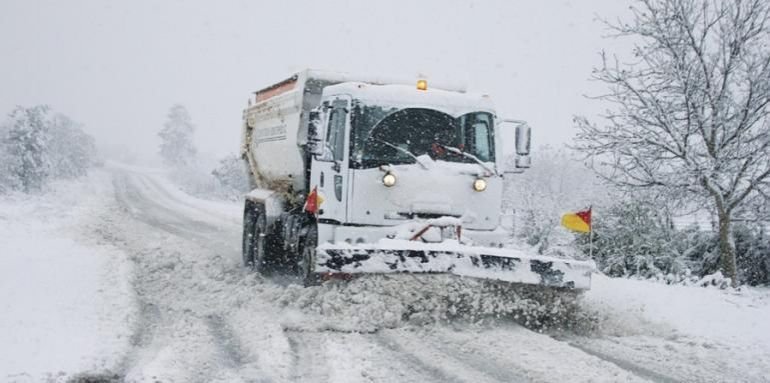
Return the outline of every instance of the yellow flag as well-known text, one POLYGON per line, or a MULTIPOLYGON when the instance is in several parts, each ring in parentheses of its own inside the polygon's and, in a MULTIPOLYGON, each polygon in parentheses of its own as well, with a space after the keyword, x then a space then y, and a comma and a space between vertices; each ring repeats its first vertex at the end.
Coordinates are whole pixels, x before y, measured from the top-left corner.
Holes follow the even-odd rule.
POLYGON ((561 223, 564 227, 577 232, 587 233, 591 231, 591 207, 588 210, 565 214, 562 216, 561 223))

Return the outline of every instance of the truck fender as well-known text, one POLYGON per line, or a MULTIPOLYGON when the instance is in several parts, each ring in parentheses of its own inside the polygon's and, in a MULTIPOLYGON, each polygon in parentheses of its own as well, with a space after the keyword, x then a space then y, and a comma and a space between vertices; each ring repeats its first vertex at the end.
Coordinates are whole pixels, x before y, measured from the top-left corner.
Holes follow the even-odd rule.
POLYGON ((280 219, 281 214, 284 210, 285 202, 281 194, 268 189, 254 189, 245 196, 246 201, 261 205, 265 213, 267 226, 272 227, 276 221, 280 219))

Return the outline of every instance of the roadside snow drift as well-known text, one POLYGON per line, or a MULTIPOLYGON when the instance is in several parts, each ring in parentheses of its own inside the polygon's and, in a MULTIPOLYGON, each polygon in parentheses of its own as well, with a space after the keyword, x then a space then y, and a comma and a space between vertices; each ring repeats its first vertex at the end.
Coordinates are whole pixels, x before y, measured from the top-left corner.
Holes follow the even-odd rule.
POLYGON ((135 307, 130 282, 130 265, 124 254, 101 237, 98 228, 90 225, 89 218, 104 211, 112 193, 104 188, 109 185, 108 175, 99 173, 77 183, 56 183, 49 192, 41 196, 13 195, 0 197, 0 337, 0 381, 22 382, 63 381, 75 374, 86 371, 111 371, 117 367, 128 348, 135 307))

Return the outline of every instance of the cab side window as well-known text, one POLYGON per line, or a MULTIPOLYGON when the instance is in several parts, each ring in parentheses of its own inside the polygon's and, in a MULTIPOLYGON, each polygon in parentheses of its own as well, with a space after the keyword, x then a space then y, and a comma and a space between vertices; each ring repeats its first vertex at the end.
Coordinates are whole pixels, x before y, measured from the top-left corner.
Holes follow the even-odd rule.
POLYGON ((328 122, 326 138, 326 144, 331 154, 332 160, 337 161, 342 161, 344 154, 345 128, 348 111, 347 110, 347 102, 334 102, 333 107, 328 122))

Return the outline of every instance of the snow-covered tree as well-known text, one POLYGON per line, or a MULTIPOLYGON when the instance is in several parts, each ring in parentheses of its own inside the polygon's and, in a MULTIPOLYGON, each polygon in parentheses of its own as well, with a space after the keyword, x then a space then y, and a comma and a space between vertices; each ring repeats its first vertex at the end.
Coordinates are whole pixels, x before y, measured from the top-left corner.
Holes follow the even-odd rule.
POLYGON ((187 110, 184 106, 178 104, 171 107, 168 113, 164 126, 158 134, 162 140, 160 148, 160 153, 164 161, 168 165, 178 167, 188 166, 193 164, 197 151, 193 142, 193 138, 195 129, 190 116, 187 110))
POLYGON ((51 160, 51 170, 54 176, 58 178, 72 178, 84 176, 95 161, 97 154, 95 142, 93 138, 82 130, 82 126, 65 115, 57 114, 51 122, 50 133, 49 155, 51 160))
POLYGON ((10 127, 7 122, 0 123, 0 194, 4 193, 11 190, 21 189, 21 184, 14 171, 17 160, 16 158, 12 156, 9 150, 6 138, 7 138, 10 127))
POLYGON ((212 175, 224 186, 238 192, 245 192, 249 191, 248 173, 244 162, 239 156, 232 154, 221 159, 216 169, 212 170, 212 175))
POLYGON ((723 273, 737 283, 735 248, 731 223, 735 215, 751 197, 770 195, 770 45, 770 3, 765 0, 639 0, 633 10, 632 22, 610 25, 621 35, 635 38, 634 58, 628 63, 608 59, 603 54, 604 65, 594 71, 594 78, 608 85, 610 91, 598 98, 612 104, 604 116, 604 122, 597 124, 583 117, 575 118, 579 131, 576 147, 595 159, 596 169, 606 178, 626 187, 653 189, 672 197, 709 202, 718 218, 720 261, 723 273))
POLYGON ((27 192, 39 190, 51 178, 72 178, 85 175, 89 167, 94 164, 97 155, 94 139, 83 131, 80 125, 62 114, 49 118, 50 109, 45 106, 18 107, 9 115, 9 119, 0 125, 0 192, 12 190, 21 190, 27 192))
POLYGON ((43 186, 50 171, 50 159, 48 154, 49 136, 48 106, 37 106, 26 108, 19 106, 10 113, 7 134, 3 141, 6 153, 5 157, 8 182, 17 185, 26 192, 39 190, 43 186))

